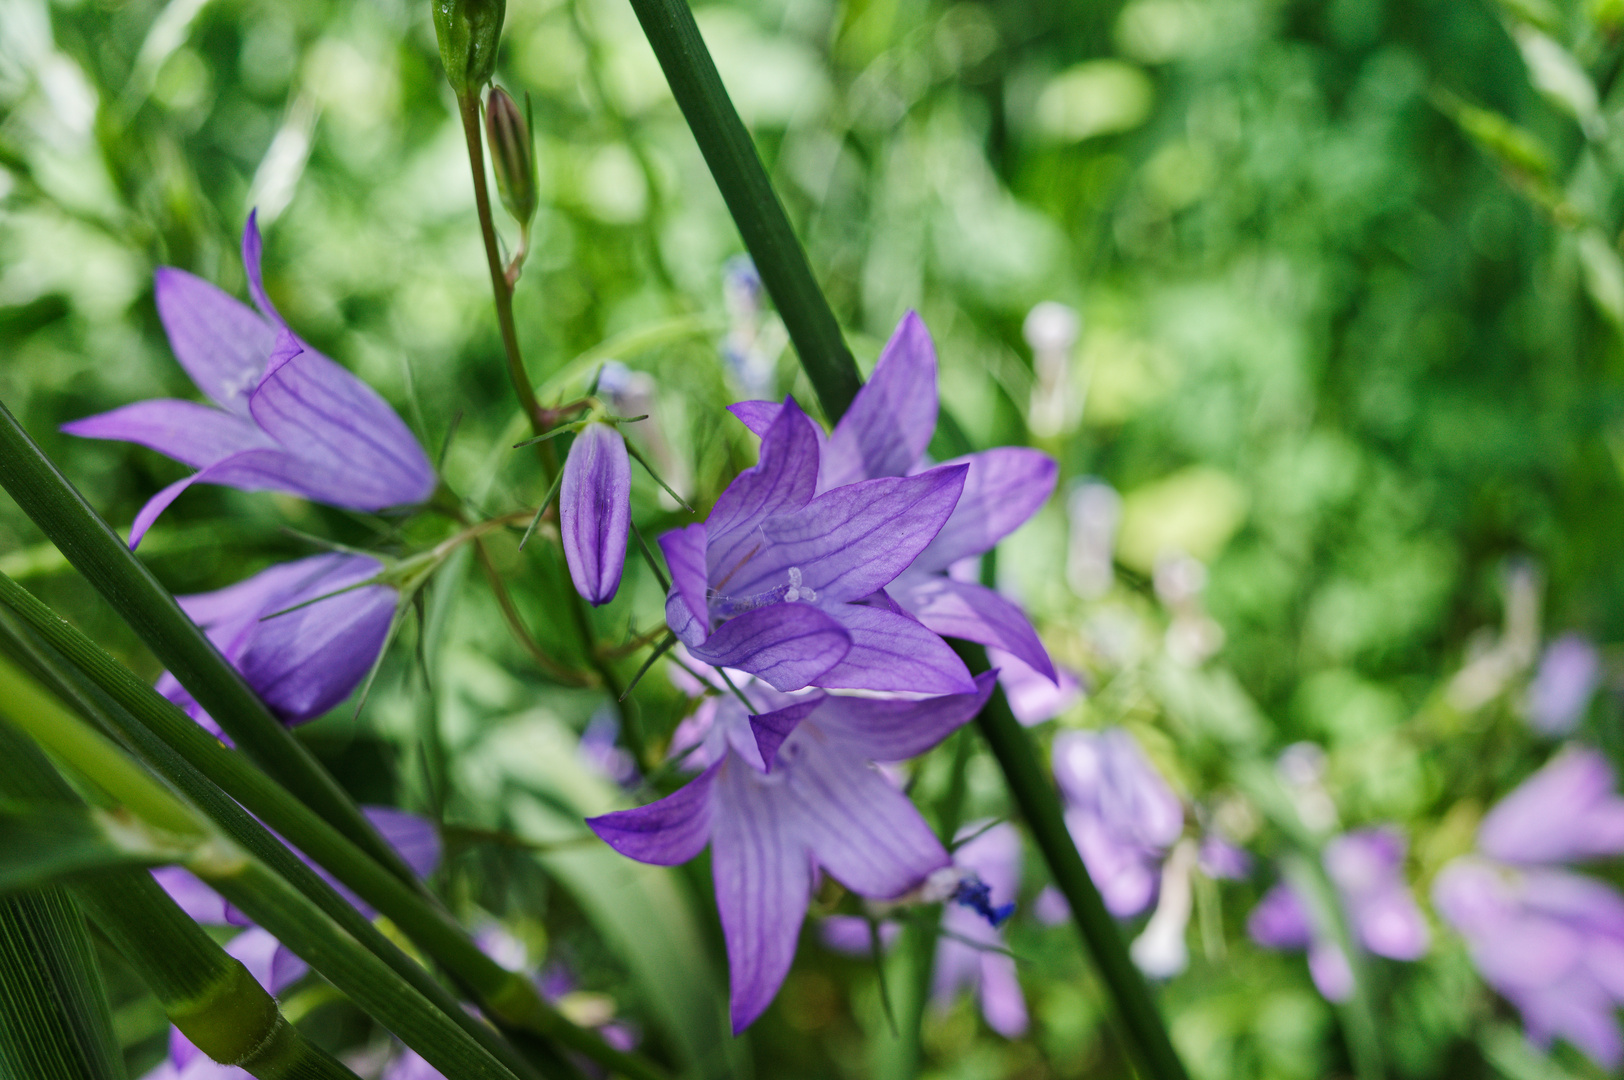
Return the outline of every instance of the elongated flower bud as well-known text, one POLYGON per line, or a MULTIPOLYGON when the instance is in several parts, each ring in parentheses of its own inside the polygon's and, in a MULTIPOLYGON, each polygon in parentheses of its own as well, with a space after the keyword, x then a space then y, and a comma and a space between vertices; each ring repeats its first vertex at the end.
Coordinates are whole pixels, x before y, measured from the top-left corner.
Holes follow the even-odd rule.
POLYGON ((572 444, 564 468, 559 504, 562 541, 572 580, 578 593, 596 607, 610 601, 618 591, 626 553, 630 526, 630 478, 629 459, 623 436, 611 425, 596 422, 587 424, 572 444))
POLYGON ((475 95, 492 77, 495 68, 502 25, 505 14, 505 0, 433 0, 433 16, 441 56, 448 79, 458 96, 475 95))
POLYGON ((485 120, 491 160, 501 200, 508 211, 521 226, 528 226, 536 210, 537 200, 535 148, 530 125, 512 97, 500 87, 494 87, 487 98, 485 120))

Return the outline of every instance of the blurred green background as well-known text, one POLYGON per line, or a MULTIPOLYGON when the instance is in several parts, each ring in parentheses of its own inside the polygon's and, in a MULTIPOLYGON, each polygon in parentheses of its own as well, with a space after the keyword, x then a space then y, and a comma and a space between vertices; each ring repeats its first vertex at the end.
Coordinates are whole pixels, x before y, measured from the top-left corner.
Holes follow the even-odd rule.
MULTIPOLYGON (((1258 952, 1241 931, 1280 839, 1248 776, 1297 740, 1326 747, 1325 783, 1343 826, 1393 821, 1407 829, 1419 896, 1442 861, 1468 847, 1477 816, 1545 753, 1522 721, 1525 678, 1544 638, 1575 629, 1602 644, 1608 684, 1584 730, 1617 760, 1624 584, 1624 266, 1618 257, 1624 120, 1617 108, 1624 6, 1615 1, 967 0, 743 0, 699 6, 699 21, 865 370, 904 309, 918 308, 937 338, 944 404, 976 445, 1032 442, 1061 460, 1061 492, 999 555, 999 578, 1032 608, 1056 657, 1083 674, 1092 692, 1060 724, 1127 724, 1178 786, 1264 856, 1254 882, 1201 892, 1191 968, 1164 991, 1175 1038, 1199 1079, 1347 1075, 1346 1019, 1316 996, 1300 958, 1258 952), (1070 506, 1103 514, 1105 568, 1070 506)), ((390 397, 432 451, 448 437, 447 476, 494 511, 539 498, 537 480, 501 448, 512 418, 454 103, 439 70, 427 4, 396 0, 0 0, 0 396, 116 526, 184 468, 140 448, 67 439, 56 424, 143 397, 194 395, 168 350, 151 301, 152 268, 179 265, 242 295, 236 240, 249 208, 259 207, 270 292, 295 328, 390 397)), ((599 358, 651 374, 676 482, 708 500, 753 451, 719 406, 757 392, 812 398, 775 319, 726 294, 723 267, 741 244, 628 7, 619 0, 510 0, 499 83, 534 102, 543 200, 515 306, 532 374, 555 395, 579 393, 599 358), (753 389, 722 362, 729 341, 751 354, 753 389)), ((488 595, 473 587, 448 620, 433 701, 452 776, 446 819, 545 838, 612 796, 572 774, 572 741, 599 702, 545 686, 504 633, 488 595)), ((463 905, 517 919, 668 1046, 692 1002, 683 967, 715 943, 701 905, 660 960, 637 912, 615 914, 587 858, 481 844, 470 830, 445 881, 463 905)), ((926 1075, 938 1078, 1128 1076, 1125 1059, 1071 935, 1019 919, 1013 937, 1035 1022, 1023 1041, 992 1035, 968 1002, 926 1023, 926 1075)), ((1422 963, 1378 966, 1372 996, 1386 1070, 1405 1077, 1593 1075, 1577 1055, 1530 1059, 1446 933, 1422 963)), ((886 1029, 871 966, 821 953, 809 939, 779 1002, 735 1053, 763 1077, 887 1076, 886 1029)), ((169 512, 142 552, 175 592, 213 588, 309 548, 278 525, 364 543, 366 524, 295 500, 199 487, 169 512)), ((341 713, 301 730, 361 797, 424 809, 419 686, 399 648, 365 717, 341 713)), ((0 564, 145 673, 157 670, 132 637, 8 501, 0 506, 0 564)), ((561 569, 547 552, 498 552, 543 640, 570 647, 546 612, 561 569)), ((657 625, 659 589, 629 563, 628 599, 599 615, 604 634, 657 625)), ((161 1016, 125 985, 120 1024, 138 1066, 160 1051, 161 1016)), ((682 702, 656 678, 643 705, 652 731, 669 732, 682 702)), ((1007 809, 988 760, 970 770, 977 813, 1007 809)), ((676 519, 640 479, 636 516, 649 530, 676 519)), ((312 997, 311 1021, 342 1043, 354 1020, 312 997)), ((918 792, 940 781, 934 757, 919 767, 918 792)), ((652 874, 652 903, 684 877, 652 874)))

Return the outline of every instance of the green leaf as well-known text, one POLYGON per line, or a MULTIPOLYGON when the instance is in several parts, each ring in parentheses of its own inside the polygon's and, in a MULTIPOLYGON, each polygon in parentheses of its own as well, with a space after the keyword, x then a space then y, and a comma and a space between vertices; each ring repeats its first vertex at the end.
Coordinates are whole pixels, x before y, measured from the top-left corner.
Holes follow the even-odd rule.
MULTIPOLYGON (((7 1080, 123 1080, 125 1073, 113 1031, 107 997, 82 915, 64 890, 50 886, 0 897, 0 1076, 7 1080)), ((8 854, 13 838, 0 835, 0 853, 8 854)))
POLYGON ((0 809, 0 894, 35 887, 80 872, 130 865, 152 865, 153 858, 119 848, 84 810, 57 806, 19 808, 12 806, 0 809))

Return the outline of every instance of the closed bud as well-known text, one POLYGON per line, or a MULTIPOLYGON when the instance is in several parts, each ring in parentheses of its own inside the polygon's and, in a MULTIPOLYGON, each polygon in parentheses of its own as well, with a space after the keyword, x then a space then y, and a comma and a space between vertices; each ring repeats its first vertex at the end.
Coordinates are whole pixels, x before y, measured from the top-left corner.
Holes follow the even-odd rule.
POLYGON ((526 115, 520 112, 514 99, 499 87, 494 87, 487 100, 485 120, 492 165, 501 199, 507 210, 521 226, 527 226, 535 213, 537 200, 535 150, 529 122, 526 115))
POLYGON ((493 77, 505 11, 505 0, 432 0, 434 21, 441 57, 450 83, 459 97, 475 94, 493 77))

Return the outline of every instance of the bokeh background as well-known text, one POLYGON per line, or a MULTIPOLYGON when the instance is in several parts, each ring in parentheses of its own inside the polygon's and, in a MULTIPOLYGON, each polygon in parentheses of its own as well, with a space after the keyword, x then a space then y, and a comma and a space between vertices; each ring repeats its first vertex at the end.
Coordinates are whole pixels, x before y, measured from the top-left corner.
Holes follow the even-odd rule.
MULTIPOLYGON (((1199 1080, 1350 1075, 1352 1021, 1316 994, 1301 957, 1258 950, 1243 927, 1286 841, 1255 780, 1295 743, 1323 748, 1313 778, 1334 828, 1394 822, 1410 839, 1408 872, 1423 903, 1437 867, 1468 848, 1480 813, 1550 753, 1527 723, 1526 684, 1548 639, 1575 631, 1601 647, 1603 682, 1580 734, 1621 762, 1619 637, 1624 630, 1624 269, 1618 250, 1624 134, 1617 105, 1624 6, 1613 0, 998 0, 706 0, 697 17, 865 370, 905 309, 919 309, 938 341, 944 407, 971 444, 1032 443, 1062 462, 1057 498, 998 553, 997 572, 1088 690, 1052 727, 1127 726, 1179 790, 1258 856, 1248 882, 1198 882, 1188 968, 1162 991, 1175 1039, 1199 1080)), ((242 295, 237 236, 251 206, 266 231, 268 287, 291 324, 394 401, 460 489, 497 511, 539 498, 538 480, 505 446, 515 434, 454 102, 440 72, 427 5, 406 0, 0 0, 0 396, 115 526, 184 468, 138 447, 69 440, 55 426, 144 396, 191 396, 151 303, 154 266, 180 265, 242 295)), ((358 721, 347 708, 300 731, 360 797, 441 815, 451 855, 438 884, 464 911, 497 917, 579 980, 573 1008, 630 1015, 662 1054, 771 1078, 895 1076, 873 964, 820 951, 810 935, 778 1003, 738 1046, 709 1035, 721 995, 714 926, 690 875, 628 867, 580 840, 579 815, 614 796, 576 749, 601 702, 545 683, 506 634, 485 591, 432 589, 427 690, 408 634, 358 721)), ((778 322, 737 260, 741 244, 630 11, 620 0, 510 0, 499 83, 534 104, 543 200, 515 306, 532 373, 553 397, 578 394, 601 361, 619 361, 661 425, 649 442, 676 485, 707 501, 754 451, 720 406, 744 396, 811 395, 778 322)), ((1073 934, 1025 917, 1011 931, 1033 1022, 1022 1039, 993 1034, 968 1000, 926 1017, 924 1076, 945 1078, 1129 1076, 1127 1063, 1073 934)), ((1543 1061, 1521 1044, 1514 1014, 1478 984, 1459 942, 1441 927, 1425 960, 1374 965, 1368 1006, 1390 1076, 1550 1078, 1602 1075, 1567 1047, 1543 1061)), ((368 523, 293 500, 198 487, 172 509, 141 552, 177 593, 216 587, 310 548, 288 528, 364 544, 368 523)), ((136 641, 7 500, 0 508, 0 565, 146 674, 158 670, 136 641)), ((507 545, 497 552, 541 639, 566 654, 573 637, 549 615, 564 579, 553 555, 507 545)), ((121 1033, 137 1073, 162 1053, 164 1017, 109 956, 121 1033)), ((289 1008, 334 1046, 380 1038, 328 991, 307 985, 289 1008)), ((658 625, 659 589, 630 562, 626 600, 598 616, 606 635, 658 625)), ((684 699, 659 676, 638 691, 649 731, 668 736, 684 699)), ((972 817, 1008 811, 996 769, 978 755, 969 768, 972 817)), ((647 529, 679 518, 639 478, 636 517, 647 529)), ((927 805, 946 771, 940 754, 917 767, 914 792, 927 805)), ((1028 852, 1024 905, 1045 882, 1028 852)))

